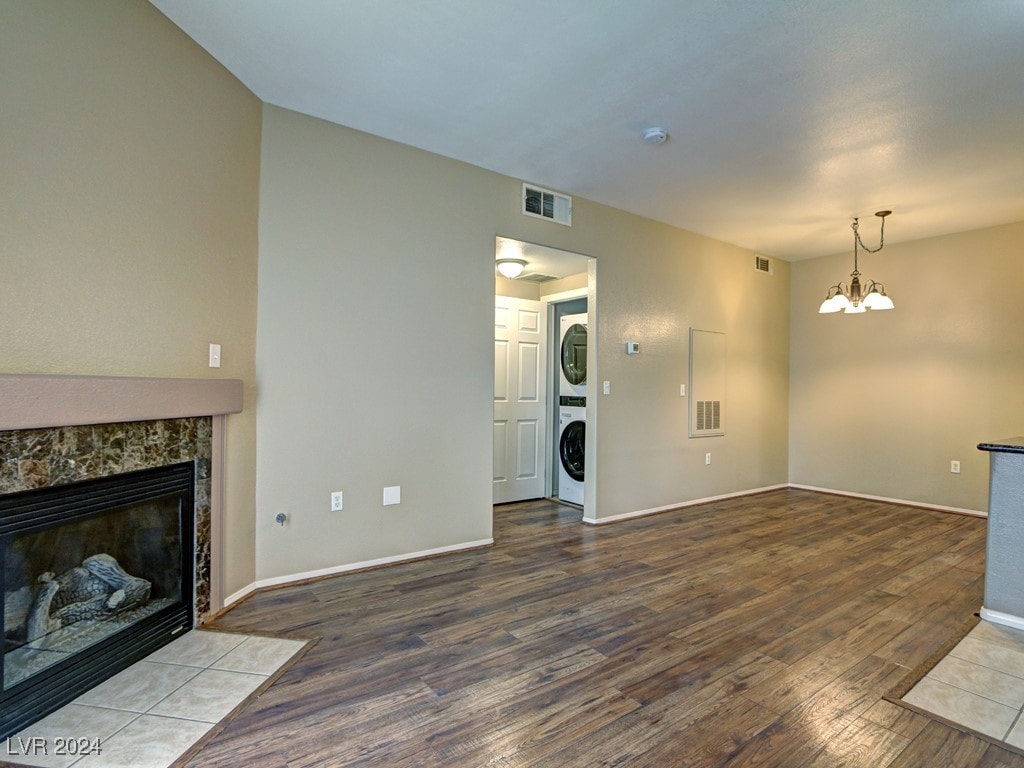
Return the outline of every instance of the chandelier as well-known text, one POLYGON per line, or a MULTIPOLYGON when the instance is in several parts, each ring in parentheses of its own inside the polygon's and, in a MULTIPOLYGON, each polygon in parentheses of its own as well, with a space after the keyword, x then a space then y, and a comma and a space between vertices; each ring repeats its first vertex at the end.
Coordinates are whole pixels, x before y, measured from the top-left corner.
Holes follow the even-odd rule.
POLYGON ((858 231, 858 219, 854 218, 851 227, 854 233, 854 267, 849 285, 842 282, 832 286, 828 289, 826 298, 819 307, 819 313, 834 313, 842 311, 846 313, 863 313, 868 310, 884 310, 893 309, 894 303, 886 294, 883 285, 873 280, 869 280, 865 290, 860 281, 861 274, 858 268, 858 247, 869 253, 878 253, 884 246, 884 227, 885 217, 891 214, 891 211, 880 211, 874 214, 882 219, 879 247, 872 249, 863 244, 858 231))

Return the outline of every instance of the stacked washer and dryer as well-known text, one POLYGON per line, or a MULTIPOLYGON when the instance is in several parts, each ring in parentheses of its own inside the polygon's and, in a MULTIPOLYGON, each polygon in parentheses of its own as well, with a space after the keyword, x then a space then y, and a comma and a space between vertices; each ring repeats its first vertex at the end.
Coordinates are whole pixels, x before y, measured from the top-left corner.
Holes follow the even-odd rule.
POLYGON ((560 320, 560 365, 558 462, 559 466, 558 497, 561 501, 583 506, 584 495, 585 432, 587 377, 587 314, 564 315, 560 320))

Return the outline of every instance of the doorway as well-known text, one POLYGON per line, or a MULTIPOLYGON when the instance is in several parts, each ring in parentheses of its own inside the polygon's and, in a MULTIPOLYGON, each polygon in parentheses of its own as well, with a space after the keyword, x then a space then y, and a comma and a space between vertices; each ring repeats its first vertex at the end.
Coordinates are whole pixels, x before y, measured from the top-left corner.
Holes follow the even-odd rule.
POLYGON ((493 448, 493 503, 498 504, 564 495, 566 501, 587 511, 588 490, 594 483, 584 477, 584 451, 583 422, 596 417, 596 403, 586 402, 592 375, 587 375, 586 368, 593 369, 595 337, 586 333, 596 314, 593 300, 596 275, 594 259, 584 255, 497 236, 495 260, 512 259, 523 264, 521 272, 509 278, 495 272, 495 354, 493 448), (570 371, 576 380, 570 400, 562 398, 561 365, 562 320, 567 316, 574 321, 572 354, 573 364, 584 368, 570 371), (569 452, 572 479, 566 480, 559 453, 563 443, 569 452), (573 420, 572 439, 561 441, 565 417, 573 420))

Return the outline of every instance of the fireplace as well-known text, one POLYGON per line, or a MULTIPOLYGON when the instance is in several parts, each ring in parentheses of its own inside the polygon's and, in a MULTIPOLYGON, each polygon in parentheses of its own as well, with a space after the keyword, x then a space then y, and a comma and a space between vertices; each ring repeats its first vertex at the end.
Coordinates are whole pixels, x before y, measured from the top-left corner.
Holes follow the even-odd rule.
POLYGON ((0 496, 0 573, 4 598, 2 678, 0 693, 0 737, 5 737, 54 710, 167 643, 193 623, 195 462, 180 463, 0 496))
POLYGON ((222 562, 224 461, 228 414, 242 412, 242 381, 230 379, 171 379, 20 374, 0 374, 0 573, 5 581, 4 653, 0 665, 0 738, 77 694, 60 695, 66 686, 79 692, 97 684, 145 653, 139 644, 158 637, 156 648, 174 631, 200 624, 224 605, 222 562), (103 607, 75 604, 89 601, 52 598, 48 611, 35 608, 30 641, 28 619, 40 588, 53 580, 61 584, 85 580, 97 591, 106 589, 85 574, 92 568, 125 580, 125 595, 93 595, 103 607), (68 641, 88 663, 75 668, 62 683, 53 682, 73 666, 62 654, 68 641), (96 545, 97 534, 113 529, 122 516, 137 533, 116 535, 96 545), (66 624, 63 619, 97 610, 104 617, 93 625, 66 624), (44 709, 22 703, 25 692, 36 692, 51 703, 44 709), (126 642, 121 631, 129 626, 139 641, 126 642), (41 509, 46 510, 34 525, 19 527, 41 509), (149 582, 149 596, 140 601, 140 582, 149 582), (62 626, 53 632, 41 632, 59 620, 62 626))

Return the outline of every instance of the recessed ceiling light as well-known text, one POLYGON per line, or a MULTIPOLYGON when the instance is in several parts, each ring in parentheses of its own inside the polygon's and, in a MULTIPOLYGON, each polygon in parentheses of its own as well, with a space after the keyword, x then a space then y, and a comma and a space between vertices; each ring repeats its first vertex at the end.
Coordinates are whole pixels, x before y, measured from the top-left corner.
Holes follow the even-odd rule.
POLYGON ((647 144, 658 145, 665 143, 668 138, 668 134, 666 130, 658 127, 653 127, 646 130, 643 135, 643 139, 647 144))

